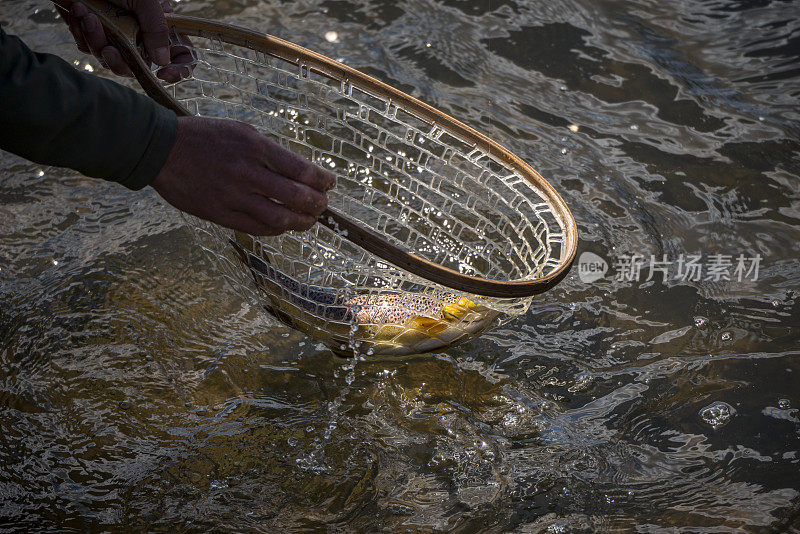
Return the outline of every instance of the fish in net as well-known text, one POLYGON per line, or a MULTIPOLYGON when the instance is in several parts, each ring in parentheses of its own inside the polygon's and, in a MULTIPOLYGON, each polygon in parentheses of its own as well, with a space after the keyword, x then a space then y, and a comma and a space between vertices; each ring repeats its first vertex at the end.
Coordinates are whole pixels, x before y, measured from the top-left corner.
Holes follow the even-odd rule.
MULTIPOLYGON (((171 95, 193 114, 246 121, 277 142, 337 174, 337 187, 328 193, 330 207, 353 218, 394 243, 462 273, 496 279, 535 279, 562 266, 567 249, 564 242, 566 221, 553 208, 550 196, 526 176, 527 169, 511 163, 432 117, 403 106, 403 102, 349 79, 332 76, 302 61, 224 42, 210 33, 191 36, 195 61, 191 75, 166 86, 171 95)), ((191 216, 189 220, 200 242, 233 285, 250 296, 281 321, 317 339, 338 353, 357 351, 372 355, 403 355, 444 349, 475 337, 503 321, 527 311, 533 297, 493 298, 448 289, 398 268, 348 241, 342 231, 319 224, 306 232, 291 232, 275 237, 257 237, 231 231, 191 216)))
MULTIPOLYGON (((249 123, 283 146, 336 173, 337 187, 328 192, 328 216, 308 231, 261 238, 222 228, 214 223, 186 216, 198 240, 236 290, 256 301, 283 322, 319 340, 338 353, 362 352, 371 355, 401 355, 439 350, 461 343, 527 310, 534 295, 550 289, 566 275, 576 252, 577 233, 573 216, 554 188, 526 163, 490 139, 453 118, 359 71, 281 39, 238 27, 194 17, 166 14, 176 45, 186 47, 193 59, 176 82, 174 66, 168 71, 150 70, 135 45, 138 28, 134 18, 101 0, 83 0, 99 19, 148 95, 180 114, 229 118, 249 123)), ((53 0, 67 9, 73 0, 53 0)))

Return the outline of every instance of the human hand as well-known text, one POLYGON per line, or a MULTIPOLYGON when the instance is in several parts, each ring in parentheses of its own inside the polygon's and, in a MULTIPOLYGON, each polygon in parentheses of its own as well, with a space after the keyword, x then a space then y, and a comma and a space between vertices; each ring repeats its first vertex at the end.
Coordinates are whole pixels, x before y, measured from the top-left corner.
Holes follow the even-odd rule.
MULTIPOLYGON (((139 23, 146 62, 150 61, 161 67, 158 71, 157 76, 169 82, 177 81, 189 73, 193 59, 190 49, 191 43, 186 36, 170 33, 163 13, 174 11, 167 0, 107 0, 112 4, 133 12, 139 23)), ((79 49, 83 52, 92 54, 100 60, 103 66, 122 76, 133 76, 131 71, 117 48, 111 45, 97 16, 90 12, 82 2, 74 2, 69 11, 57 6, 58 11, 68 26, 79 49)))
POLYGON ((230 228, 255 235, 277 235, 288 230, 308 230, 327 207, 326 192, 335 186, 336 181, 334 175, 272 141, 247 124, 232 120, 195 117, 179 117, 175 143, 162 169, 151 185, 170 204, 183 211, 230 228))

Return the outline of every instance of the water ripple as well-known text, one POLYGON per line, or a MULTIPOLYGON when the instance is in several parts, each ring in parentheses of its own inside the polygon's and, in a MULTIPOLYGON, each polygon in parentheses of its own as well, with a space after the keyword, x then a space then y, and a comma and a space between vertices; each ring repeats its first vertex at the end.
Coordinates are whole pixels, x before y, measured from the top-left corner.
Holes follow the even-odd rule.
MULTIPOLYGON (((354 66, 455 115, 525 158, 561 192, 575 214, 584 250, 606 258, 611 268, 605 279, 585 285, 575 271, 553 290, 537 298, 528 315, 444 355, 348 362, 275 322, 224 284, 215 266, 196 248, 180 217, 151 191, 134 194, 112 185, 0 154, 0 463, 0 516, 20 530, 207 530, 240 531, 376 530, 564 532, 620 531, 755 532, 799 528, 800 398, 797 393, 800 208, 799 21, 792 1, 711 2, 632 0, 612 3, 431 0, 326 0, 275 4, 186 0, 177 7, 184 13, 219 18, 282 36, 354 66), (630 280, 618 276, 617 260, 629 254, 675 259, 682 254, 762 256, 758 279, 630 280)), ((4 27, 38 48, 102 70, 97 62, 78 53, 48 3, 25 0, 3 5, 4 27)))

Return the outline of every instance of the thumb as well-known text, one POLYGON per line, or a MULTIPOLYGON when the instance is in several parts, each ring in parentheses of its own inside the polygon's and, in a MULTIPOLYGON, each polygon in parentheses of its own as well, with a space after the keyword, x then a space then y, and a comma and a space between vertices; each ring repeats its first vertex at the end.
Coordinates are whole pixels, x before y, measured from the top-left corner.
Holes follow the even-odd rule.
POLYGON ((127 0, 128 8, 133 11, 140 25, 145 51, 153 62, 160 66, 168 65, 170 61, 169 38, 168 27, 166 21, 163 8, 158 0, 127 0))

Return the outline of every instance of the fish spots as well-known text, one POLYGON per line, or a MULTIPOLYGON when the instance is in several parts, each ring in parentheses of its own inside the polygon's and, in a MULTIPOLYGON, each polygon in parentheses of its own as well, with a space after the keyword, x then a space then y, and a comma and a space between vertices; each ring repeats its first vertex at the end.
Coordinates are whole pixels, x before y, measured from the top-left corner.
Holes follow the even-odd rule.
POLYGON ((430 294, 432 295, 406 293, 379 293, 360 295, 346 300, 347 305, 354 307, 356 320, 361 324, 403 324, 413 317, 419 316, 439 320, 443 319, 446 305, 451 315, 454 310, 452 305, 457 304, 461 299, 455 295, 447 293, 430 294))

